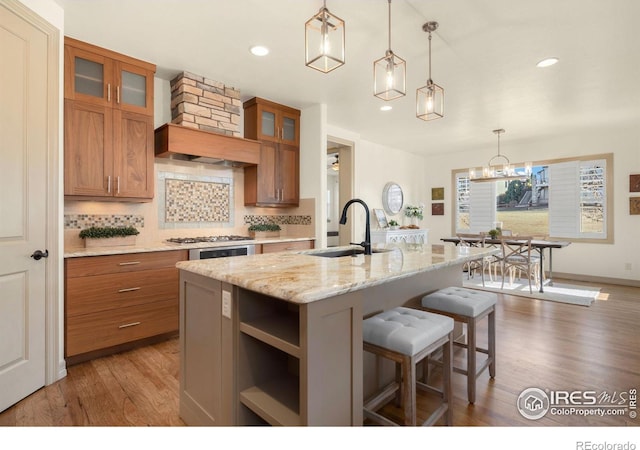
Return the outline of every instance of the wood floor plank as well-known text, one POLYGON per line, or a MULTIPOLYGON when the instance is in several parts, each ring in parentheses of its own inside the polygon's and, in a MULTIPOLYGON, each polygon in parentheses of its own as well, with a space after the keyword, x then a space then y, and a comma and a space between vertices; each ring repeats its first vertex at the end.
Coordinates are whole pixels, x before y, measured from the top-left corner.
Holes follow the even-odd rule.
MULTIPOLYGON (((570 415, 560 416, 547 415, 535 422, 522 417, 517 410, 516 401, 522 390, 531 387, 553 390, 587 390, 617 392, 640 387, 640 288, 611 285, 603 285, 600 298, 590 307, 585 307, 499 294, 496 314, 497 376, 491 381, 486 370, 478 379, 475 405, 468 405, 466 398, 466 378, 458 373, 453 376, 453 396, 454 426, 640 426, 640 419, 614 416, 607 417, 570 415)), ((67 377, 38 391, 0 414, 0 426, 184 426, 178 414, 179 360, 178 338, 167 341, 71 366, 67 377)), ((433 398, 418 394, 418 417, 424 421, 435 404, 433 398)), ((486 320, 478 325, 478 344, 486 347, 486 320)), ((454 355, 455 363, 464 365, 465 353, 457 348, 454 355)), ((384 413, 397 418, 400 413, 392 404, 383 409, 384 413)), ((431 372, 437 379, 439 368, 434 368, 431 372)), ((594 284, 570 281, 590 287, 594 284)))

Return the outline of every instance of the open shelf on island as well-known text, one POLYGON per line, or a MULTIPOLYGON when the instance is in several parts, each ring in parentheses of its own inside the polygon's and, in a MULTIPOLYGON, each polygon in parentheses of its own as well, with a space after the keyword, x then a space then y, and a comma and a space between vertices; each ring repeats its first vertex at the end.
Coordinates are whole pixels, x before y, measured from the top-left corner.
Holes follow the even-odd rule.
POLYGON ((251 336, 288 354, 298 358, 300 357, 299 335, 299 319, 297 314, 290 312, 282 315, 276 315, 262 316, 247 322, 240 322, 240 331, 251 336))
POLYGON ((297 426, 301 425, 299 410, 299 381, 298 377, 291 375, 282 375, 284 376, 269 380, 257 386, 253 386, 240 392, 240 401, 246 406, 268 423, 272 425, 293 426, 297 426))

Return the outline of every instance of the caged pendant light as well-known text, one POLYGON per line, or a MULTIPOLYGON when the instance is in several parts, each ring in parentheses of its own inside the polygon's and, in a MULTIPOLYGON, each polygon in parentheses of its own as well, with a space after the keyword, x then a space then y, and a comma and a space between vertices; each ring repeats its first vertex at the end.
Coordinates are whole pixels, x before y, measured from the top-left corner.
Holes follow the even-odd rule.
POLYGON ((434 83, 431 77, 431 41, 432 37, 431 33, 438 28, 438 22, 431 21, 424 24, 422 28, 428 35, 429 50, 428 53, 428 75, 427 84, 416 91, 416 116, 421 119, 426 121, 438 119, 444 117, 444 89, 440 86, 434 83))
POLYGON ((391 49, 391 0, 388 0, 388 39, 389 45, 384 57, 374 62, 374 95, 386 101, 392 100, 399 97, 406 95, 406 64, 405 60, 395 55, 391 49))
POLYGON ((341 66, 345 63, 345 24, 343 20, 329 12, 326 6, 326 0, 324 0, 323 6, 318 13, 308 20, 305 24, 305 65, 324 73, 332 71, 341 66))

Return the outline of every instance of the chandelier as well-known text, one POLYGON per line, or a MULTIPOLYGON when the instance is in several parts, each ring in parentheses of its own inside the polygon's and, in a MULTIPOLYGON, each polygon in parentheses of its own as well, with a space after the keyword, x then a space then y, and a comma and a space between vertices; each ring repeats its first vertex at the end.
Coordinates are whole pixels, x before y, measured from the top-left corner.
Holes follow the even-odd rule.
POLYGON ((305 65, 324 73, 327 73, 341 66, 345 63, 345 24, 343 20, 336 16, 330 13, 326 6, 326 0, 324 0, 323 6, 318 13, 308 20, 305 24, 305 65))
POLYGON ((525 163, 525 168, 524 172, 517 173, 507 157, 500 153, 500 135, 506 132, 504 129, 497 129, 492 132, 497 135, 498 145, 498 153, 489 160, 487 165, 479 169, 473 168, 469 168, 469 180, 473 182, 485 182, 505 180, 523 180, 529 177, 532 172, 532 162, 525 163), (497 164, 502 160, 502 164, 497 164))

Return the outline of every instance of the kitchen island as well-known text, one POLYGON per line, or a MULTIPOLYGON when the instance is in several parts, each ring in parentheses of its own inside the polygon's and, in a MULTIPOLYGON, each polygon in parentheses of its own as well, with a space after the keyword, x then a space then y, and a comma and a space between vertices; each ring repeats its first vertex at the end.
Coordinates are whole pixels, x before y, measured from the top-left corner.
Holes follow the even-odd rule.
POLYGON ((456 247, 452 245, 388 244, 374 248, 373 255, 326 257, 320 254, 350 250, 345 247, 315 250, 180 262, 180 351, 181 355, 180 415, 188 425, 250 425, 254 424, 332 426, 361 425, 363 397, 378 387, 390 371, 379 366, 371 355, 362 355, 362 318, 396 306, 417 306, 423 295, 443 287, 462 285, 462 265, 469 260, 495 253, 496 249, 456 247))

